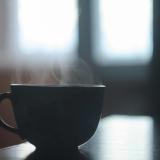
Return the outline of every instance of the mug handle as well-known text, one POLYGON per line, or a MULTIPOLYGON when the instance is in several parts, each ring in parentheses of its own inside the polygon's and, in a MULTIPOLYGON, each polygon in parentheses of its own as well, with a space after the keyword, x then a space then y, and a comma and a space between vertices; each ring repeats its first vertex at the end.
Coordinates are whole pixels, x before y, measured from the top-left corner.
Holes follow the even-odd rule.
MULTIPOLYGON (((6 123, 0 115, 0 127, 1 127, 15 134, 18 134, 19 136, 19 130, 18 129, 11 126, 6 123)), ((11 93, 9 92, 5 92, 7 93, 0 93, 0 102, 4 100, 4 99, 8 99, 11 100, 11 93)))

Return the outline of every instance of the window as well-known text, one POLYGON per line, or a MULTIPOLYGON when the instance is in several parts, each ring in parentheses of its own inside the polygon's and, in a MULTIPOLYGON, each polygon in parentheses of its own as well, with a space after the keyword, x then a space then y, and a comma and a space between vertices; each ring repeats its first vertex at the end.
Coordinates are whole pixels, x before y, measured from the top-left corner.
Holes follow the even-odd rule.
POLYGON ((152 10, 153 4, 152 0, 101 0, 95 1, 94 8, 95 13, 93 17, 97 17, 94 20, 94 27, 95 25, 94 32, 94 60, 100 65, 122 65, 147 64, 151 60, 152 54, 152 10))
POLYGON ((78 19, 77 12, 78 14, 77 7, 77 1, 75 0, 65 1, 67 0, 18 0, 18 9, 19 35, 19 42, 21 51, 30 53, 35 52, 51 52, 52 54, 69 56, 73 53, 75 54, 76 51, 78 38, 77 37, 77 17, 78 19))
MULTIPOLYGON (((24 56, 24 53, 50 53, 50 55, 59 55, 65 57, 71 57, 79 55, 86 61, 94 65, 96 62, 95 68, 108 78, 109 74, 114 75, 120 74, 124 68, 124 74, 128 73, 132 74, 131 68, 135 71, 134 78, 136 74, 141 75, 149 71, 146 64, 152 59, 152 33, 153 28, 152 25, 153 13, 153 0, 89 0, 91 1, 83 0, 68 0, 70 1, 62 0, 16 0, 14 1, 0 1, 0 52, 10 55, 14 53, 24 56), (135 70, 135 66, 142 67, 135 70), (120 68, 119 65, 125 65, 120 68), (131 65, 131 67, 127 67, 125 66, 131 65)), ((3 61, 0 56, 1 64, 3 61)))

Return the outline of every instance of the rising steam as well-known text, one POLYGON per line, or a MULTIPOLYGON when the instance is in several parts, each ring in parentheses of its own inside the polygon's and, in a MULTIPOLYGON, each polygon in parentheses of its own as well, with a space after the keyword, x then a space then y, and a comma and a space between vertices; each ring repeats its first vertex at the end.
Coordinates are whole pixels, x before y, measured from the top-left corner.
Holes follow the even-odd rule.
POLYGON ((12 83, 27 84, 45 85, 60 84, 92 84, 94 83, 93 76, 92 72, 89 66, 84 60, 77 58, 71 59, 73 60, 61 59, 57 59, 59 58, 53 59, 49 56, 47 56, 42 54, 40 55, 32 56, 30 55, 24 59, 24 58, 19 60, 15 68, 15 71, 12 77, 12 83))

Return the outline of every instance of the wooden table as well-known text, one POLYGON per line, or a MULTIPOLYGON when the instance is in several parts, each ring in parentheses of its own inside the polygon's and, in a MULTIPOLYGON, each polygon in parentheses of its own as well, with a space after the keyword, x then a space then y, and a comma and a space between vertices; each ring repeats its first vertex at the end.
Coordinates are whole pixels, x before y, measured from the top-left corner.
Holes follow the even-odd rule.
MULTIPOLYGON (((85 156, 87 160, 160 160, 160 124, 156 123, 151 117, 143 116, 118 116, 114 115, 116 116, 111 116, 105 117, 101 120, 98 128, 96 132, 92 138, 87 142, 79 147, 80 152, 85 156)), ((0 160, 25 160, 27 156, 31 154, 35 150, 34 146, 27 142, 22 144, 21 144, 2 149, 0 151, 0 160)))

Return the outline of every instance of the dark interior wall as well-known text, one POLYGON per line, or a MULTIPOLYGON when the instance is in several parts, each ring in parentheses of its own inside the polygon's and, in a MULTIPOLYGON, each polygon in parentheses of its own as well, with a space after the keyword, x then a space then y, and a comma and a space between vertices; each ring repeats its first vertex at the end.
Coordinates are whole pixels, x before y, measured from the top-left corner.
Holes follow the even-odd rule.
POLYGON ((160 16, 160 1, 156 0, 154 0, 153 3, 154 10, 153 11, 154 16, 153 19, 153 44, 154 46, 153 51, 152 68, 152 72, 150 84, 151 84, 151 93, 152 105, 153 111, 152 109, 153 115, 154 115, 159 117, 160 109, 160 20, 159 22, 160 16))

